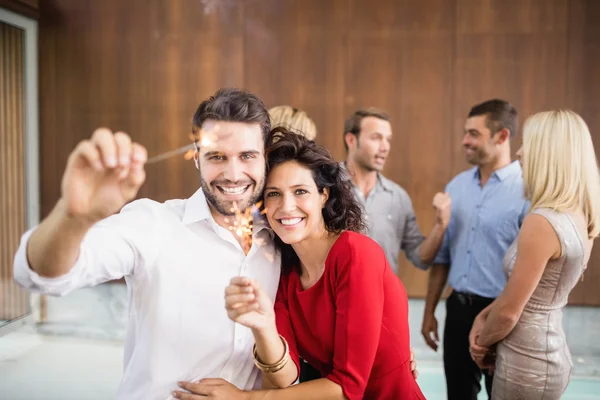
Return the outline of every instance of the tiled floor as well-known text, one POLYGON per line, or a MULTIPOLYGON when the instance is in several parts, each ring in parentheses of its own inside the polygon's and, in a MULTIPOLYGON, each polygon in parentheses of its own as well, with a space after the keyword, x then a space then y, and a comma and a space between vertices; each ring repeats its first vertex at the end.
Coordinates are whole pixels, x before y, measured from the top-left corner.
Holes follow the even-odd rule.
MULTIPOLYGON (((113 398, 120 379, 122 366, 122 344, 127 320, 126 293, 124 285, 100 285, 99 287, 81 290, 62 298, 48 298, 49 323, 38 329, 29 326, 0 337, 0 400, 108 400, 113 398)), ((595 337, 600 330, 600 308, 582 307, 566 309, 563 323, 575 365, 572 380, 563 400, 581 400, 600 399, 600 341, 595 337)), ((426 347, 419 331, 423 312, 423 300, 410 300, 410 314, 411 339, 420 372, 419 383, 428 400, 445 400, 445 381, 443 373, 441 352, 434 352, 426 347)), ((445 308, 442 303, 436 314, 441 327, 445 317, 445 308)), ((482 393, 480 399, 488 398, 482 393)))
MULTIPOLYGON (((23 329, 0 338, 0 400, 105 400, 112 399, 120 378, 122 363, 122 342, 83 339, 70 337, 44 336, 31 332, 31 329, 23 329)), ((445 400, 445 384, 441 362, 437 361, 424 361, 419 363, 420 376, 418 380, 427 400, 445 400)), ((600 379, 574 377, 563 400, 583 400, 600 399, 600 379)), ((479 399, 484 399, 488 396, 481 394, 479 399)))

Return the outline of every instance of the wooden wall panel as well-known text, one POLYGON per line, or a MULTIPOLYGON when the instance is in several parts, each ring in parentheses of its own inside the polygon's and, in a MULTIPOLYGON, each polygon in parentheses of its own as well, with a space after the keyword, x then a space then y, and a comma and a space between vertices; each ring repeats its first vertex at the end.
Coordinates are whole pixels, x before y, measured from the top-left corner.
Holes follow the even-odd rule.
MULTIPOLYGON (((568 77, 566 87, 566 101, 567 107, 572 108, 582 116, 590 128, 594 141, 594 146, 597 156, 600 156, 600 26, 597 22, 600 18, 600 2, 593 0, 571 1, 569 11, 569 38, 568 47, 569 51, 567 59, 568 77)), ((584 280, 578 284, 569 299, 572 304, 600 305, 600 294, 598 289, 600 282, 600 241, 596 240, 587 269, 584 275, 584 280)))
POLYGON ((39 0, 0 0, 0 7, 4 8, 27 17, 35 19, 39 18, 39 0))
MULTIPOLYGON (((469 110, 473 105, 491 98, 501 98, 511 102, 517 108, 521 125, 526 115, 536 112, 565 105, 568 16, 568 0, 554 0, 545 2, 543 7, 538 0, 525 1, 519 0, 458 1, 456 40, 456 53, 454 61, 454 121, 453 126, 454 138, 452 170, 454 174, 471 167, 465 161, 461 144, 465 119, 469 110)), ((512 146, 513 156, 522 142, 520 132, 512 146)))
MULTIPOLYGON (((384 173, 404 188, 410 194, 421 229, 429 233, 435 218, 431 205, 435 192, 442 191, 450 176, 446 167, 450 162, 448 127, 451 121, 452 81, 453 40, 455 3, 442 0, 428 0, 418 4, 411 0, 380 2, 376 10, 369 2, 353 0, 350 5, 349 59, 345 83, 346 103, 346 116, 358 108, 372 106, 382 108, 390 113, 393 133, 392 146, 384 173)), ((415 269, 401 253, 400 262, 400 277, 412 296, 425 296, 427 273, 415 269)))
MULTIPOLYGON (((591 0, 379 0, 376 6, 365 0, 220 0, 129 1, 51 0, 41 3, 40 38, 40 70, 42 174, 42 212, 45 216, 58 198, 60 179, 69 151, 99 125, 125 130, 147 147, 151 155, 187 144, 190 119, 199 102, 221 86, 240 86, 256 92, 269 107, 287 103, 305 110, 314 118, 319 131, 317 141, 328 147, 339 161, 344 158, 342 130, 344 118, 356 108, 371 105, 389 110, 394 132, 392 152, 384 173, 410 192, 422 231, 427 233, 433 224, 432 197, 454 175, 467 167, 460 144, 465 116, 472 104, 497 96, 513 101, 522 116, 551 107, 571 107, 582 113, 600 142, 598 69, 600 37, 596 22, 600 17, 598 2, 591 0)), ((191 164, 179 157, 148 167, 148 179, 139 195, 159 200, 189 196, 197 187, 197 173, 191 164)), ((412 296, 423 296, 426 288, 426 274, 416 271, 402 258, 402 278, 412 296)), ((592 289, 600 277, 589 272, 574 301, 587 304, 600 304, 600 294, 592 289)), ((600 259, 595 252, 589 271, 600 268, 600 259)), ((512 151, 521 144, 518 137, 512 151)))
MULTIPOLYGON (((114 130, 122 130, 147 147, 150 156, 188 144, 192 115, 200 102, 221 86, 243 86, 243 7, 238 4, 222 10, 209 10, 199 1, 132 0, 125 2, 114 0, 100 2, 62 0, 42 3, 40 47, 41 149, 49 148, 53 151, 42 152, 42 170, 52 176, 61 176, 69 153, 80 140, 88 138, 97 126, 106 126, 114 130)), ((187 197, 197 189, 198 174, 192 163, 177 157, 147 167, 148 178, 139 195, 162 201, 174 197, 187 197)), ((42 180, 42 215, 48 213, 61 192, 55 180, 42 180)))
POLYGON ((28 295, 13 282, 13 259, 19 243, 20 236, 26 227, 25 166, 24 138, 25 134, 24 125, 24 31, 13 26, 0 22, 0 186, 0 321, 11 320, 22 316, 29 312, 28 295))
POLYGON ((345 115, 344 103, 345 73, 348 62, 347 32, 349 28, 348 21, 348 0, 334 0, 325 2, 318 0, 296 0, 292 1, 266 0, 250 2, 246 9, 245 20, 245 87, 259 95, 268 107, 284 104, 288 104, 306 111, 315 121, 318 130, 317 141, 324 145, 339 159, 343 156, 342 132, 345 115))

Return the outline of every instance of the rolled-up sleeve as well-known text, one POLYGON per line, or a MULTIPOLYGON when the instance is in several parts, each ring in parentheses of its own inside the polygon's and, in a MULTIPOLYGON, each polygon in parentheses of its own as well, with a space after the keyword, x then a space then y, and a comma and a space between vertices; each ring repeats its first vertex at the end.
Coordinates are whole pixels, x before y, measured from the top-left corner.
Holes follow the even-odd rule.
POLYGON ((36 228, 31 229, 22 235, 19 247, 15 255, 13 269, 15 282, 25 289, 38 293, 55 296, 62 296, 80 288, 93 286, 111 280, 119 279, 132 274, 156 252, 155 233, 157 229, 149 226, 157 221, 153 213, 151 200, 139 200, 123 208, 122 212, 106 219, 93 226, 85 236, 80 246, 79 255, 74 265, 69 272, 61 276, 50 278, 41 276, 31 269, 27 256, 27 244, 32 234, 36 228))
POLYGON ((439 251, 438 252, 434 260, 433 264, 439 264, 450 265, 450 259, 449 238, 449 234, 448 230, 447 230, 444 235, 443 241, 439 251))
POLYGON ((427 269, 429 265, 422 262, 420 256, 420 248, 425 239, 418 225, 412 202, 409 197, 408 194, 402 193, 401 198, 402 210, 404 210, 405 218, 404 231, 400 232, 401 242, 401 250, 403 250, 408 260, 416 267, 423 270, 427 269))
MULTIPOLYGON (((452 210, 449 224, 444 234, 442 244, 432 264, 437 264, 450 265, 451 261, 450 246, 450 232, 454 229, 453 224, 455 223, 453 217, 454 211, 452 210)), ((456 198, 452 192, 453 188, 452 188, 454 180, 446 186, 445 191, 446 193, 450 193, 451 198, 456 198)))

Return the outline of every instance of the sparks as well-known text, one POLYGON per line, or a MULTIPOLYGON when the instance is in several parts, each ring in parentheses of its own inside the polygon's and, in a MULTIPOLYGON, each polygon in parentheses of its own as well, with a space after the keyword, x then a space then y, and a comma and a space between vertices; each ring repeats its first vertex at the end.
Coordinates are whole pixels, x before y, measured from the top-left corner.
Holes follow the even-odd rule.
MULTIPOLYGON (((252 211, 253 207, 249 207, 242 212, 238 207, 235 201, 231 210, 234 214, 234 219, 232 220, 226 218, 224 222, 230 224, 229 229, 239 238, 245 254, 248 254, 252 245, 253 221, 252 211)), ((260 210, 261 202, 259 202, 253 206, 260 210)), ((265 214, 266 210, 262 210, 260 214, 265 214)))

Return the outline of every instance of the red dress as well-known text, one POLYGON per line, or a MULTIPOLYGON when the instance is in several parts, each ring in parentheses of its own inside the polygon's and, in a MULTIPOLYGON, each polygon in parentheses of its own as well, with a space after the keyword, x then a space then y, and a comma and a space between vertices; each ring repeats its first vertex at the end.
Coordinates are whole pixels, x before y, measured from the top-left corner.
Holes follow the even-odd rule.
POLYGON ((348 399, 388 399, 392 400, 413 399, 425 399, 410 370, 410 346, 408 316, 408 299, 403 285, 390 268, 381 247, 367 236, 352 232, 344 232, 333 245, 327 257, 323 276, 311 287, 304 291, 298 274, 295 270, 282 276, 276 300, 275 309, 278 332, 288 340, 291 357, 300 369, 299 357, 303 358, 320 371, 321 375, 339 384, 348 399))

